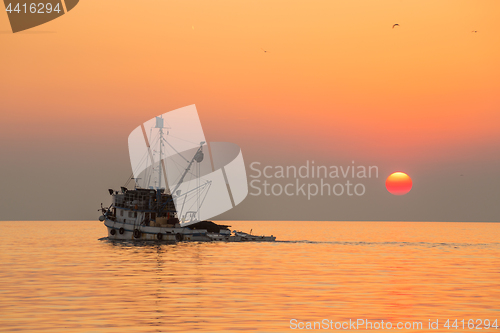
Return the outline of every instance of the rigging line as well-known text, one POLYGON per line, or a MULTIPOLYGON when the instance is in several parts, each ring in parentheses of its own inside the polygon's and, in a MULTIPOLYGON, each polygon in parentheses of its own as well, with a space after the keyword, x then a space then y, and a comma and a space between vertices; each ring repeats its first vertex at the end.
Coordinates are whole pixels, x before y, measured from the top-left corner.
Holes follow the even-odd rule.
MULTIPOLYGON (((208 188, 201 190, 206 193, 205 194, 201 203, 199 204, 197 212, 199 213, 200 210, 208 194, 208 191, 210 186, 208 186, 208 188)), ((197 202, 193 202, 188 208, 190 211, 196 203, 197 202)), ((197 217, 201 220, 199 215, 199 217, 197 217)))
POLYGON ((187 162, 189 163, 189 160, 188 160, 173 147, 164 137, 163 139, 173 150, 187 162))
MULTIPOLYGON (((188 183, 187 181, 187 186, 185 198, 183 204, 181 211, 182 212, 184 211, 184 207, 189 193, 190 191, 189 181, 188 183)), ((178 188, 177 184, 176 185, 178 188)), ((182 216, 182 213, 181 214, 182 216)))
POLYGON ((147 135, 146 130, 143 123, 142 125, 141 123, 141 127, 143 135, 147 148, 148 151, 150 156, 152 165, 154 165, 154 159, 152 154, 151 153, 151 147, 150 142, 147 135))
MULTIPOLYGON (((172 159, 171 160, 171 164, 173 164, 175 166, 177 170, 176 170, 179 174, 177 178, 175 180, 175 184, 177 184, 180 179, 182 175, 186 170, 185 166, 178 162, 172 159)), ((193 176, 197 176, 189 169, 186 175, 189 174, 193 176)))
MULTIPOLYGON (((164 139, 165 142, 181 157, 188 163, 192 163, 188 160, 173 147, 169 142, 164 139)), ((194 171, 188 170, 186 174, 187 175, 188 173, 195 177, 200 178, 202 178, 198 176, 192 172, 194 171)), ((175 162, 172 158, 172 162, 175 164, 180 164, 176 162, 175 162)), ((179 171, 179 168, 177 168, 177 171, 179 171)), ((186 171, 184 168, 183 172, 186 171)), ((198 149, 199 151, 199 148, 198 149)))
MULTIPOLYGON (((196 174, 189 170, 187 174, 185 175, 189 175, 193 176, 194 179, 196 176, 196 174)), ((180 172, 178 179, 181 179, 179 178, 183 175, 181 174, 186 170, 182 170, 182 172, 180 172)), ((187 179, 187 181, 193 180, 191 179, 187 179)), ((179 171, 179 167, 177 170, 179 171)))
MULTIPOLYGON (((198 185, 196 186, 201 187, 200 182, 202 181, 205 183, 202 185, 205 185, 210 182, 210 180, 200 177, 198 178, 197 179, 198 185)), ((189 182, 193 180, 194 179, 186 179, 185 182, 189 182)), ((190 172, 187 173, 194 176, 197 176, 194 173, 190 172)), ((174 186, 175 185, 179 182, 177 181, 178 182, 174 182, 174 186)))
POLYGON ((147 177, 147 183, 145 185, 149 188, 151 180, 151 175, 150 173, 147 177))
MULTIPOLYGON (((198 193, 197 201, 198 205, 197 209, 198 213, 198 220, 201 220, 201 208, 200 197, 201 193, 202 192, 198 193)), ((199 162, 198 165, 198 186, 200 186, 201 182, 201 162, 199 162)))
POLYGON ((180 140, 190 143, 194 144, 195 145, 199 145, 199 143, 194 142, 184 139, 183 139, 179 137, 177 137, 173 135, 169 134, 169 136, 174 138, 180 140))
MULTIPOLYGON (((200 181, 199 177, 200 173, 200 163, 197 163, 197 185, 199 188, 200 181)), ((199 203, 199 192, 197 196, 197 200, 198 208, 197 206, 198 219, 199 221, 199 208, 200 210, 199 203)))
MULTIPOLYGON (((144 163, 145 159, 147 159, 148 153, 146 152, 141 158, 139 161, 140 162, 136 165, 136 169, 132 171, 134 172, 139 169, 140 169, 140 168, 144 163)), ((148 167, 146 163, 146 167, 145 170, 148 167)))
MULTIPOLYGON (((211 181, 203 177, 198 177, 197 180, 203 181, 205 184, 211 181)), ((190 171, 187 171, 189 172, 185 175, 189 175, 194 176, 196 177, 197 175, 190 171)), ((191 181, 194 179, 188 179, 185 181, 191 181)), ((175 182, 175 184, 179 183, 177 182, 179 181, 175 182)), ((177 178, 176 180, 178 180, 177 178)))
MULTIPOLYGON (((200 171, 201 165, 198 164, 196 168, 185 170, 187 169, 183 168, 183 172, 181 177, 175 184, 175 188, 178 188, 178 186, 182 179, 182 176, 187 176, 185 175, 190 174, 191 176, 195 176, 198 184, 197 188, 201 187, 199 186, 201 177, 197 177, 196 178, 197 174, 193 173, 197 171, 199 174, 201 170, 200 171)), ((176 167, 178 172, 180 173, 179 167, 179 163, 172 159, 172 164, 176 167)), ((208 182, 207 180, 203 179, 204 182, 208 182)), ((175 192, 171 194, 175 195, 175 192)), ((176 149, 172 147, 174 150, 176 149)), ((190 164, 193 162, 192 160, 190 164)), ((190 187, 188 187, 189 191, 190 187)))
MULTIPOLYGON (((182 165, 178 162, 177 162, 171 158, 171 161, 177 168, 177 171, 181 171, 180 170, 178 166, 180 166, 182 165)), ((187 174, 192 175, 190 176, 198 177, 198 175, 196 174, 190 169, 187 174)), ((199 178, 205 181, 207 181, 207 180, 200 176, 199 177, 199 178)), ((186 170, 183 168, 182 172, 184 172, 186 170)), ((197 171, 199 172, 200 175, 201 173, 201 171, 197 171)), ((197 163, 197 165, 200 165, 200 163, 197 163)), ((187 159, 186 162, 189 162, 187 159)))
MULTIPOLYGON (((180 164, 174 160, 172 159, 171 158, 170 165, 173 165, 178 170, 176 170, 179 174, 178 178, 176 179, 175 179, 174 183, 178 183, 176 182, 175 181, 179 179, 181 178, 179 177, 183 174, 182 173, 184 170, 181 171, 180 166, 180 164)), ((168 173, 172 175, 172 172, 168 173)))
POLYGON ((140 168, 141 165, 142 167, 144 159, 147 157, 147 151, 141 158, 140 160, 139 158, 139 162, 136 166, 136 169, 133 170, 133 174, 138 168, 140 168))
POLYGON ((210 186, 211 182, 210 184, 206 184, 199 186, 201 187, 196 187, 177 197, 176 198, 184 197, 188 199, 186 200, 189 202, 191 202, 194 197, 195 199, 196 192, 198 189, 198 192, 207 191, 207 190, 210 186))
MULTIPOLYGON (((165 162, 163 157, 160 161, 160 163, 159 167, 162 168, 163 173, 164 177, 165 186, 165 190, 169 190, 168 183, 168 181, 166 171, 165 162)), ((161 141, 160 144, 160 150, 163 145, 164 148, 164 145, 161 141)), ((160 182, 159 186, 161 189, 161 179, 160 182)))
POLYGON ((193 207, 196 203, 197 205, 198 193, 204 192, 206 186, 201 186, 204 188, 201 188, 201 189, 197 187, 192 190, 191 189, 191 193, 186 193, 186 201, 190 204, 188 208, 189 209, 193 208, 193 207))
MULTIPOLYGON (((136 176, 141 176, 142 174, 142 177, 138 177, 136 178, 140 179, 138 178, 143 179, 147 178, 147 169, 137 174, 139 175, 136 176), (144 171, 144 175, 143 173, 144 171)), ((136 185, 137 186, 141 187, 141 185, 139 180, 134 179, 134 181, 136 185)), ((134 176, 135 171, 134 173, 133 171, 132 176, 134 176)), ((141 164, 142 166, 142 163, 141 164)), ((131 178, 132 180, 132 177, 131 178)))
POLYGON ((211 183, 211 181, 208 185, 207 190, 206 188, 206 193, 200 205, 200 207, 202 206, 208 194, 209 188, 210 190, 211 183))
POLYGON ((133 173, 145 166, 142 172, 140 173, 144 172, 144 174, 143 178, 146 182, 147 179, 147 183, 143 184, 146 189, 150 183, 152 174, 154 173, 154 164, 153 166, 149 166, 147 162, 149 159, 148 157, 149 153, 147 150, 146 152, 139 161, 139 162, 136 166, 133 173))
POLYGON ((131 180, 132 176, 134 175, 132 171, 132 174, 129 176, 127 181, 124 186, 126 187, 131 180))
POLYGON ((187 195, 184 199, 184 201, 180 212, 180 216, 182 217, 182 213, 184 209, 185 201, 186 203, 187 195))
MULTIPOLYGON (((153 144, 153 148, 155 148, 155 144, 156 140, 159 135, 159 133, 158 133, 153 137, 152 131, 152 127, 150 130, 150 136, 151 140, 149 142, 145 133, 146 132, 143 132, 148 150, 147 150, 149 154, 151 161, 151 168, 147 168, 147 175, 149 175, 145 178, 148 178, 147 185, 145 186, 151 186, 151 178, 154 172, 154 157, 156 154, 156 150, 151 148, 150 142, 154 143, 153 144)), ((161 168, 161 163, 159 163, 159 168, 161 168)), ((158 187, 161 187, 161 184, 159 184, 158 187)))

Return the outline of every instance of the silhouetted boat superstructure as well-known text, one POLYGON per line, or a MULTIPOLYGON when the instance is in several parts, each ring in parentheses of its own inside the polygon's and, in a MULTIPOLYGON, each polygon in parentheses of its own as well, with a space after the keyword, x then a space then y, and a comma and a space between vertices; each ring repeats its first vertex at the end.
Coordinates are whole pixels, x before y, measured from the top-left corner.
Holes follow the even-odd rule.
MULTIPOLYGON (((155 186, 149 185, 147 189, 137 186, 137 179, 133 178, 136 184, 134 190, 123 187, 118 191, 112 189, 108 190, 113 200, 109 207, 101 207, 102 214, 99 219, 107 226, 109 239, 124 240, 188 241, 275 241, 275 236, 257 236, 241 232, 231 232, 228 225, 220 225, 210 221, 198 221, 200 205, 210 189, 211 181, 201 182, 198 186, 183 193, 178 189, 185 177, 192 169, 196 169, 196 164, 204 161, 203 148, 206 142, 200 142, 196 151, 190 160, 183 157, 186 163, 185 168, 179 175, 180 180, 170 189, 167 184, 163 189, 162 184, 166 182, 165 162, 162 158, 162 148, 166 142, 169 146, 173 146, 164 139, 163 122, 162 117, 157 117, 156 126, 158 130, 159 150, 160 160, 155 169, 151 151, 148 152, 152 159, 150 170, 156 174, 155 186), (195 209, 185 212, 179 217, 173 199, 182 199, 184 203, 188 197, 197 202, 195 209)), ((149 150, 150 145, 146 138, 149 150)))

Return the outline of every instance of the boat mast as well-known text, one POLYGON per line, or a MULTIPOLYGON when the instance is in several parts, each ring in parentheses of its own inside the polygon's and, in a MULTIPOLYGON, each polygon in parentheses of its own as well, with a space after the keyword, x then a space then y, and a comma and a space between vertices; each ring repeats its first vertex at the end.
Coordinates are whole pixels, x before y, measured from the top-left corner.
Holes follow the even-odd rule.
POLYGON ((157 217, 159 217, 161 212, 161 191, 160 193, 161 185, 161 180, 162 158, 162 151, 163 129, 163 119, 161 115, 160 117, 156 117, 156 128, 159 128, 160 134, 159 144, 160 146, 159 148, 160 152, 158 168, 158 172, 159 182, 157 189, 157 217))
POLYGON ((162 157, 162 146, 163 134, 163 130, 164 129, 160 128, 160 150, 159 163, 158 170, 159 184, 158 188, 161 188, 161 179, 162 181, 161 175, 162 157))

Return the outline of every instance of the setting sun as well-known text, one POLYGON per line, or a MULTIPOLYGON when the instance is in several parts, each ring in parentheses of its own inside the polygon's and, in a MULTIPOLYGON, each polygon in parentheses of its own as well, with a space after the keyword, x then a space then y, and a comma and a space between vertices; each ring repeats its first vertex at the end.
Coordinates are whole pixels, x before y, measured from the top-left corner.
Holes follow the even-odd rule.
POLYGON ((406 173, 400 172, 395 172, 388 177, 386 181, 386 187, 389 192, 394 195, 402 195, 406 194, 411 190, 412 186, 412 180, 406 173))

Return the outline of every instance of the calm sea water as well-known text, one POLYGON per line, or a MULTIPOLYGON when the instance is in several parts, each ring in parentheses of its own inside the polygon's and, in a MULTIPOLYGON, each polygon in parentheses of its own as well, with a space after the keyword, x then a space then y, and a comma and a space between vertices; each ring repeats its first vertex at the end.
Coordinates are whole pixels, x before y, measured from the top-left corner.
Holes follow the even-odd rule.
POLYGON ((108 234, 101 222, 0 222, 0 332, 230 332, 290 332, 291 318, 301 322, 329 320, 336 322, 360 319, 389 322, 423 322, 423 329, 403 332, 428 332, 428 320, 439 320, 439 332, 475 331, 467 328, 467 320, 500 320, 500 224, 486 223, 334 222, 229 222, 234 228, 261 234, 273 234, 281 241, 274 243, 217 243, 141 244, 112 242, 103 237, 108 234), (444 329, 445 319, 465 319, 466 329, 444 329))

